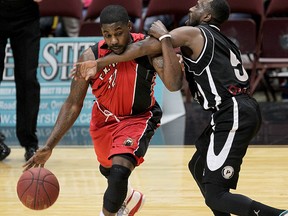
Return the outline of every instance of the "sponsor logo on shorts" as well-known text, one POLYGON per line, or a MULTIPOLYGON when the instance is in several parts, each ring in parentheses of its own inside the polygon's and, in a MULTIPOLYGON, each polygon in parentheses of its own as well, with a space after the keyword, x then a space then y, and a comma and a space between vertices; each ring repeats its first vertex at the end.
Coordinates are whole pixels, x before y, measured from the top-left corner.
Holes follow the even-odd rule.
POLYGON ((230 166, 225 166, 222 170, 222 174, 223 178, 227 179, 231 179, 233 177, 234 173, 234 168, 230 166))
POLYGON ((132 146, 133 144, 134 143, 132 138, 129 138, 125 140, 123 144, 125 146, 132 146))

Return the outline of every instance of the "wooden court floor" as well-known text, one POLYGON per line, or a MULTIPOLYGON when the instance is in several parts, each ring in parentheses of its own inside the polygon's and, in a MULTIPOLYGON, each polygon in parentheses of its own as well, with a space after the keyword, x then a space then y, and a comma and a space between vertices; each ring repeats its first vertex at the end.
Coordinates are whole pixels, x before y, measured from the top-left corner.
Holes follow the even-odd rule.
MULTIPOLYGON (((16 190, 17 181, 22 172, 22 165, 24 162, 24 150, 16 147, 12 148, 11 155, 4 161, 0 162, 0 216, 98 216, 102 203, 102 195, 106 185, 106 180, 102 177, 98 171, 98 163, 95 158, 93 149, 90 147, 64 147, 58 146, 54 151, 53 155, 47 163, 46 167, 55 173, 59 181, 61 189, 59 197, 55 204, 51 207, 45 210, 39 211, 35 211, 28 209, 21 204, 17 197, 16 190)), ((146 196, 146 202, 139 216, 207 216, 212 215, 205 205, 200 193, 187 168, 187 164, 195 150, 195 147, 177 146, 151 146, 147 153, 145 162, 135 170, 131 177, 131 181, 134 188, 142 191, 146 196)), ((239 182, 238 188, 235 192, 244 194, 255 200, 280 208, 288 208, 288 148, 281 146, 251 146, 248 150, 243 166, 239 182)))

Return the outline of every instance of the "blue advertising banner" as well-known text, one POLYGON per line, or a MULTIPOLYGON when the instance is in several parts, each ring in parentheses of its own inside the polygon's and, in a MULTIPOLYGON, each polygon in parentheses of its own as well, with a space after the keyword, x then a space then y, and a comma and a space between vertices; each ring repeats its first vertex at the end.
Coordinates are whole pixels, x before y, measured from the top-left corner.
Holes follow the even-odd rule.
MULTIPOLYGON (((73 63, 76 62, 82 52, 90 46, 101 39, 101 37, 89 38, 82 37, 78 38, 42 38, 41 41, 38 72, 38 77, 41 87, 41 96, 40 111, 38 117, 38 126, 53 126, 56 120, 59 111, 70 90, 70 85, 71 79, 69 76, 70 69, 73 67, 73 63)), ((3 81, 0 86, 0 96, 1 94, 0 103, 1 127, 15 126, 16 120, 16 110, 15 87, 13 70, 14 68, 12 52, 9 43, 6 49, 5 69, 3 77, 3 81)), ((90 91, 88 91, 81 114, 75 123, 76 126, 85 126, 89 125, 91 108, 92 107, 94 98, 90 91)))
MULTIPOLYGON (((70 85, 71 79, 69 75, 71 69, 83 51, 103 38, 101 37, 80 37, 74 38, 64 37, 62 38, 42 38, 40 45, 39 64, 37 74, 41 89, 41 99, 37 125, 37 133, 40 143, 44 143, 51 132, 61 107, 70 92, 70 85)), ((18 143, 16 136, 16 92, 14 78, 14 64, 12 51, 9 43, 6 48, 5 68, 3 75, 3 81, 0 86, 0 129, 6 137, 6 143, 9 145, 14 145, 18 143)), ((69 145, 87 145, 91 144, 89 129, 91 111, 95 98, 92 94, 89 88, 85 99, 83 108, 80 115, 72 127, 61 141, 62 144, 69 145)), ((157 100, 162 107, 163 111, 162 125, 170 121, 185 115, 184 107, 180 92, 172 93, 168 92, 159 78, 156 79, 155 96, 157 100), (168 96, 169 100, 166 99, 168 96)), ((163 133, 158 129, 153 139, 153 143, 159 144, 166 143, 163 133)), ((180 125, 184 125, 183 119, 180 125)))

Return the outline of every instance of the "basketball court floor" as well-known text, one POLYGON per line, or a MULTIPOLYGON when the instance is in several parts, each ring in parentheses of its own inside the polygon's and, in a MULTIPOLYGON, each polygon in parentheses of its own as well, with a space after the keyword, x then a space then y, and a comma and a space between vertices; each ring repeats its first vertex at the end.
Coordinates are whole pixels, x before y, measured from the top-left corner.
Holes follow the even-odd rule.
MULTIPOLYGON (((90 146, 57 146, 45 167, 54 173, 58 178, 60 186, 60 193, 57 201, 48 209, 39 211, 31 210, 23 206, 17 197, 16 188, 17 182, 23 170, 21 166, 24 164, 24 149, 14 146, 10 156, 5 160, 0 163, 0 216, 92 216, 99 215, 102 203, 102 195, 106 186, 106 180, 101 175, 98 170, 99 165, 94 155, 94 149, 90 146)), ((212 215, 208 208, 206 207, 199 191, 187 168, 187 164, 195 150, 194 146, 174 145, 165 146, 153 145, 149 149, 144 163, 134 171, 131 177, 131 183, 134 188, 143 192, 146 197, 146 201, 140 213, 136 215, 143 216, 207 216, 212 215)), ((288 148, 284 146, 264 146, 256 145, 250 147, 248 151, 243 165, 238 187, 236 192, 245 194, 252 198, 270 205, 281 208, 288 208, 288 171, 287 173, 288 162, 287 158, 288 152, 288 148)))
MULTIPOLYGON (((208 216, 212 214, 206 206, 200 192, 189 171, 187 165, 195 150, 193 143, 206 126, 209 120, 209 115, 202 110, 198 104, 185 104, 186 115, 178 118, 160 127, 153 138, 143 164, 134 171, 131 177, 132 186, 146 195, 146 202, 138 216, 208 216)), ((106 186, 106 180, 98 171, 98 165, 90 140, 88 127, 73 127, 54 150, 52 156, 45 166, 57 176, 60 184, 60 193, 58 199, 53 206, 45 210, 35 211, 24 207, 17 197, 16 188, 17 182, 23 170, 24 158, 24 149, 20 148, 12 128, 5 131, 8 136, 5 142, 12 148, 11 155, 0 163, 0 216, 91 216, 99 215, 102 203, 102 196, 106 186)), ((253 139, 243 163, 238 187, 235 193, 244 194, 255 200, 280 208, 288 208, 288 173, 287 169, 288 141, 287 128, 288 130, 287 112, 288 104, 262 103, 264 121, 258 135, 253 139)), ((52 128, 40 128, 38 132, 41 145, 45 142, 52 128)))

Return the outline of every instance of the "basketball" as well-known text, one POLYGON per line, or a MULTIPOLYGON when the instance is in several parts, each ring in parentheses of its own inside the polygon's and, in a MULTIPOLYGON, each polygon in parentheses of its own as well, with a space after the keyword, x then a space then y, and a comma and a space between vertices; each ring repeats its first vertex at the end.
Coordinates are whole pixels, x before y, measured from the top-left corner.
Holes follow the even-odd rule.
POLYGON ((59 183, 56 177, 52 172, 45 168, 41 167, 37 168, 32 168, 28 170, 23 172, 18 181, 17 186, 17 194, 19 199, 23 204, 25 206, 31 209, 36 210, 42 210, 47 208, 53 205, 57 199, 59 194, 60 188, 59 183))

